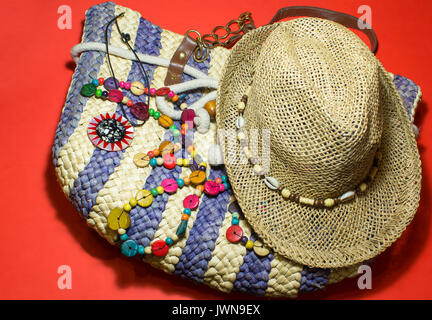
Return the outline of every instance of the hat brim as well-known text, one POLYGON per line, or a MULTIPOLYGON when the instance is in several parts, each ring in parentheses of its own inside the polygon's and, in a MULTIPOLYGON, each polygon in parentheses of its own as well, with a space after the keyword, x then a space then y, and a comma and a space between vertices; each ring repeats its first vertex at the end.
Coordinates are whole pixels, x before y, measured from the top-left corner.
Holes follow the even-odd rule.
MULTIPOLYGON (((239 157, 241 150, 224 150, 226 170, 235 195, 247 220, 261 239, 276 252, 291 260, 311 267, 336 268, 355 264, 372 258, 382 252, 398 238, 413 218, 419 204, 421 183, 421 162, 411 123, 391 76, 379 63, 380 93, 383 122, 383 131, 380 149, 383 155, 377 175, 365 193, 357 197, 353 201, 339 205, 332 209, 322 209, 300 205, 285 199, 277 192, 269 189, 260 177, 254 174, 250 164, 231 163, 227 156, 239 157), (275 223, 273 217, 265 214, 271 208, 283 212, 275 223), (261 185, 260 191, 252 190, 247 186, 252 184, 261 185), (340 245, 341 241, 333 241, 338 245, 332 245, 332 239, 343 239, 344 246, 340 245), (245 177, 251 182, 247 184, 243 184, 245 177)), ((228 59, 220 84, 217 101, 217 129, 236 129, 237 104, 232 101, 240 101, 252 78, 255 63, 267 34, 277 28, 278 23, 251 31, 237 43, 228 59), (244 81, 237 81, 238 77, 231 76, 239 72, 244 76, 244 81)))

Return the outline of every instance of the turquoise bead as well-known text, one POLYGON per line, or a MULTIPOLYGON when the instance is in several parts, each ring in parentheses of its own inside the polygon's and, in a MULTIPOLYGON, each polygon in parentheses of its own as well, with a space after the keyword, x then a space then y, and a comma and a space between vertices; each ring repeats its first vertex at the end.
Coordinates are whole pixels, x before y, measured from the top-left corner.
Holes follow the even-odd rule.
POLYGON ((176 232, 176 235, 179 236, 185 233, 185 232, 187 228, 187 226, 188 220, 182 220, 182 221, 179 226, 176 232))
POLYGON ((122 241, 126 241, 128 239, 128 235, 125 233, 121 235, 120 238, 122 241))
POLYGON ((228 190, 230 186, 229 185, 227 182, 223 182, 224 187, 225 185, 225 190, 228 190))
POLYGON ((93 85, 97 87, 98 85, 99 87, 99 80, 97 79, 93 79, 92 82, 93 85))
POLYGON ((167 237, 165 241, 167 245, 172 245, 173 243, 173 242, 172 238, 168 237, 167 237))
POLYGON ((140 255, 144 255, 145 251, 145 248, 144 247, 140 245, 138 248, 138 252, 140 255))
POLYGON ((152 167, 156 167, 157 165, 157 160, 155 158, 151 158, 153 159, 150 159, 150 164, 152 167))
POLYGON ((232 221, 232 225, 238 225, 239 223, 239 219, 237 218, 233 218, 232 221))
POLYGON ((178 180, 177 178, 177 183, 179 187, 183 187, 184 185, 184 180, 179 178, 178 180))
POLYGON ((138 243, 133 240, 128 240, 124 242, 123 242, 121 246, 121 251, 124 255, 128 257, 132 257, 135 256, 138 251, 138 243))
POLYGON ((190 215, 191 213, 191 209, 187 208, 186 207, 183 211, 184 213, 190 215))
POLYGON ((151 189, 151 192, 154 197, 155 197, 159 194, 157 189, 156 188, 152 188, 154 189, 151 189))
POLYGON ((221 178, 222 180, 222 182, 227 182, 227 176, 223 175, 221 178))

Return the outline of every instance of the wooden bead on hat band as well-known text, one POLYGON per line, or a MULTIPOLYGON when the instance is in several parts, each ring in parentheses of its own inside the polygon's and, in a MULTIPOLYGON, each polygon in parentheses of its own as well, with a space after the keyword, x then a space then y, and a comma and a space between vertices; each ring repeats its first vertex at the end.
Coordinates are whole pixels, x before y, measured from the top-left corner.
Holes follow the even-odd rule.
MULTIPOLYGON (((336 198, 331 198, 321 199, 304 197, 296 194, 287 188, 282 187, 277 179, 273 177, 265 175, 262 168, 259 164, 252 162, 252 154, 248 147, 244 147, 242 150, 247 157, 249 162, 254 165, 253 169, 255 173, 261 176, 264 180, 264 182, 269 189, 279 192, 283 198, 297 203, 301 205, 311 206, 319 208, 331 208, 341 203, 349 202, 355 198, 355 196, 366 191, 369 183, 374 179, 377 173, 379 163, 382 158, 382 153, 378 150, 375 155, 374 163, 366 179, 358 185, 356 189, 348 191, 336 198)), ((243 117, 244 110, 247 105, 248 99, 251 89, 251 84, 250 84, 237 106, 239 116, 236 121, 236 125, 238 130, 237 137, 240 141, 240 145, 245 145, 246 135, 242 132, 242 129, 245 125, 245 120, 243 117)))

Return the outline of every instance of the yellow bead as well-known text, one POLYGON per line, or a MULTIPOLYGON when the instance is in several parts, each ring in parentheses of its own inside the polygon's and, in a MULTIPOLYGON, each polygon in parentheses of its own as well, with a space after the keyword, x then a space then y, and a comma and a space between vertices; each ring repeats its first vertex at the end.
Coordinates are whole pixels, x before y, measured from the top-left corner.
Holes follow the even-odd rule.
POLYGON ((250 250, 253 248, 254 244, 251 240, 248 240, 246 244, 246 248, 250 250))
POLYGON ((159 186, 156 188, 159 194, 163 194, 164 190, 165 189, 161 186, 159 186))
POLYGON ((183 158, 183 166, 187 167, 189 164, 189 159, 185 158, 184 160, 183 158))
POLYGON ((127 204, 124 204, 123 209, 127 212, 131 211, 132 208, 130 204, 129 203, 125 203, 127 204))
POLYGON ((324 202, 325 207, 329 208, 334 206, 335 202, 334 199, 328 198, 329 199, 325 199, 324 202))
POLYGON ((122 228, 120 228, 117 230, 119 235, 125 234, 126 232, 126 230, 122 228))
POLYGON ((284 188, 281 193, 283 198, 288 199, 290 197, 291 193, 288 189, 284 188))
POLYGON ((200 166, 205 166, 207 169, 207 163, 203 162, 198 165, 200 166))
POLYGON ((367 184, 363 182, 363 184, 362 182, 359 186, 359 190, 362 192, 366 191, 367 187, 367 184))
POLYGON ((183 159, 182 158, 178 158, 176 159, 176 163, 178 166, 182 166, 183 162, 183 159))
POLYGON ((137 200, 135 198, 131 198, 129 201, 129 204, 132 206, 130 207, 135 207, 137 204, 137 200))

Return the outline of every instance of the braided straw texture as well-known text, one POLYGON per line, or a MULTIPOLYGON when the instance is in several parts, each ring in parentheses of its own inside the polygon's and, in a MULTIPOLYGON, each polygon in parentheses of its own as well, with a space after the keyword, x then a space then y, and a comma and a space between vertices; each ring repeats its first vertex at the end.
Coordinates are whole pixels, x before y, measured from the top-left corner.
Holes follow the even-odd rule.
MULTIPOLYGON (((94 98, 86 98, 80 95, 80 88, 93 78, 110 76, 105 55, 99 52, 84 52, 74 74, 56 134, 53 149, 53 157, 59 182, 66 195, 76 207, 89 226, 114 245, 120 245, 119 236, 107 227, 107 218, 111 209, 123 205, 142 188, 152 188, 166 178, 179 178, 190 174, 187 168, 168 170, 163 167, 151 168, 138 168, 132 163, 135 153, 155 149, 163 139, 170 139, 166 131, 150 118, 143 127, 136 128, 132 145, 124 151, 108 152, 95 148, 88 139, 86 129, 91 118, 103 112, 122 112, 117 104, 94 98)), ((229 243, 224 234, 231 224, 231 213, 227 212, 228 203, 234 199, 230 190, 214 198, 203 196, 198 210, 193 212, 189 220, 187 235, 173 245, 166 256, 162 258, 144 256, 143 261, 163 270, 210 286, 224 292, 239 291, 258 295, 296 297, 301 287, 306 291, 315 290, 322 287, 330 280, 336 282, 357 272, 357 266, 340 269, 311 270, 276 253, 260 258, 240 244, 229 243)), ((86 13, 86 21, 82 41, 104 41, 102 27, 117 14, 125 11, 125 17, 118 20, 121 30, 130 34, 135 49, 141 53, 170 58, 182 40, 182 36, 159 27, 144 19, 135 11, 107 2, 90 8, 86 13)), ((147 246, 157 239, 162 239, 173 234, 179 222, 184 197, 192 191, 183 187, 174 195, 157 196, 150 208, 135 207, 130 213, 131 225, 126 234, 141 245, 147 246)), ((195 63, 192 58, 188 64, 199 69, 215 79, 220 79, 230 51, 223 48, 216 48, 210 52, 210 58, 202 63, 195 63)), ((138 64, 118 57, 111 56, 117 78, 132 81, 142 78, 138 64)), ((206 134, 194 133, 194 144, 201 156, 207 161, 207 149, 216 141, 216 123, 211 123, 210 131, 206 134)), ((167 70, 163 67, 144 65, 151 79, 152 87, 162 87, 167 70)), ((110 44, 122 47, 118 31, 114 28, 109 30, 110 44)), ((247 220, 241 219, 240 224, 247 236, 256 237, 247 220)), ((226 174, 224 168, 209 170, 210 178, 226 174)), ((188 96, 188 103, 195 101, 203 94, 198 90, 188 96)), ((124 91, 129 98, 137 98, 124 91)), ((186 74, 183 80, 191 80, 186 74)), ((156 106, 152 99, 151 105, 156 106)))
POLYGON ((376 256, 397 239, 412 219, 418 206, 421 181, 421 163, 410 120, 390 76, 363 42, 351 30, 331 21, 313 18, 302 18, 260 28, 248 33, 234 48, 226 64, 217 99, 217 128, 234 131, 238 114, 237 106, 252 81, 252 86, 244 116, 246 123, 246 132, 257 128, 258 151, 262 149, 262 129, 270 130, 269 158, 262 161, 270 167, 267 175, 276 178, 281 185, 299 196, 322 199, 339 196, 350 190, 354 190, 368 174, 378 146, 383 155, 376 177, 365 192, 350 202, 341 204, 331 209, 322 209, 301 205, 283 198, 279 193, 269 189, 244 158, 238 145, 225 143, 225 165, 236 197, 247 219, 261 238, 277 252, 287 258, 310 267, 335 268, 353 265, 376 256))

